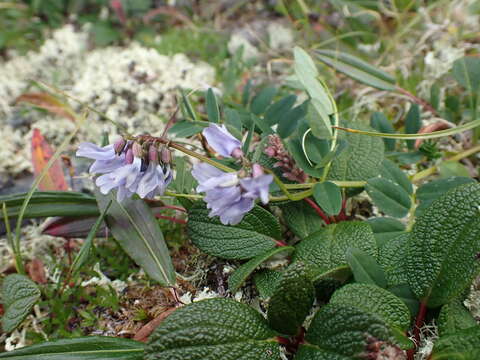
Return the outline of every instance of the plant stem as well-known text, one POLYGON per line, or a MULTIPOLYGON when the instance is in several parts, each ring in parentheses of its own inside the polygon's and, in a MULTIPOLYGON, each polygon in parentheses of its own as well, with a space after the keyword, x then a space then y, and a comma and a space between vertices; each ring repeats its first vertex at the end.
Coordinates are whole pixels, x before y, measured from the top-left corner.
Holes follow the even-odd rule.
POLYGON ((183 146, 176 143, 171 142, 166 145, 193 157, 197 158, 202 161, 207 163, 220 169, 227 172, 236 172, 236 170, 215 161, 203 155, 199 154, 194 151, 190 150, 183 146))
POLYGON ((178 219, 173 217, 165 216, 157 214, 154 216, 158 219, 162 219, 169 220, 169 221, 184 225, 187 224, 187 221, 183 219, 178 219))
POLYGON ((18 273, 21 273, 21 270, 23 266, 20 250, 16 248, 14 240, 12 234, 10 226, 6 203, 2 203, 2 208, 3 216, 5 223, 5 227, 7 238, 8 244, 12 251, 14 255, 15 261, 15 266, 18 273))
POLYGON ((414 332, 415 346, 413 349, 408 350, 407 355, 407 359, 410 360, 414 360, 414 356, 417 349, 419 345, 420 339, 420 330, 424 323, 425 316, 427 311, 427 306, 426 302, 422 301, 420 305, 419 311, 417 315, 413 331, 414 332))
POLYGON ((306 197, 308 198, 304 198, 304 199, 315 211, 323 220, 327 225, 331 223, 329 219, 325 213, 322 210, 315 202, 315 201, 310 198, 306 197))
POLYGON ((437 111, 433 106, 423 99, 420 98, 411 93, 405 89, 401 88, 402 87, 397 87, 397 91, 409 97, 412 101, 421 106, 426 110, 430 112, 435 116, 439 116, 438 112, 437 111))

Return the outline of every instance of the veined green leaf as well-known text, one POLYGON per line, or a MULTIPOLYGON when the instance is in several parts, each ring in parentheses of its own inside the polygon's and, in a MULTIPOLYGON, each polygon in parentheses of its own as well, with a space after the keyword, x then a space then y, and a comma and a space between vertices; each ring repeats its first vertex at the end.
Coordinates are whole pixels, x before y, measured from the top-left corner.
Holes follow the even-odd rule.
POLYGON ((206 103, 208 120, 214 123, 218 123, 220 119, 220 114, 218 105, 215 94, 214 93, 211 87, 207 90, 206 97, 206 103))
POLYGON ((380 177, 372 178, 367 181, 366 190, 369 196, 372 198, 373 202, 381 211, 390 216, 401 218, 407 215, 411 206, 411 197, 401 186, 391 180, 380 177))
POLYGON ((353 274, 354 278, 357 283, 363 283, 376 285, 383 288, 387 287, 387 282, 385 273, 374 257, 356 248, 351 247, 347 249, 346 258, 348 264, 353 274))
POLYGON ((143 268, 147 275, 164 286, 174 286, 176 281, 176 277, 167 246, 166 246, 162 232, 157 221, 148 205, 142 200, 136 200, 128 198, 120 203, 116 201, 116 193, 112 191, 107 195, 102 195, 97 188, 95 193, 99 208, 103 211, 111 201, 113 203, 107 213, 106 222, 116 240, 118 241, 124 250, 137 264, 143 268))
POLYGON ((321 61, 350 77, 365 84, 379 89, 392 91, 396 89, 395 79, 392 76, 385 72, 376 68, 362 60, 352 55, 332 50, 316 50, 315 53, 317 58, 321 61))
POLYGON ((335 184, 331 182, 327 181, 326 182, 318 183, 314 186, 313 191, 314 191, 313 195, 318 205, 329 215, 336 215, 340 212, 342 205, 342 196, 340 188, 335 184))
POLYGON ((17 360, 142 360, 144 353, 144 344, 139 342, 127 339, 111 337, 88 336, 79 338, 65 339, 50 341, 26 347, 13 351, 0 354, 0 359, 17 360))

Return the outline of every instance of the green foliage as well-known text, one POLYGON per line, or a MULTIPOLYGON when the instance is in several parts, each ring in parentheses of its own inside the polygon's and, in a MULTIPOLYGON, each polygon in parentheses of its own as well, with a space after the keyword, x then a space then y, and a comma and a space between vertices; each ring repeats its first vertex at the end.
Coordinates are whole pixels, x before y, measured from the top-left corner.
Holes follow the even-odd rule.
POLYGON ((290 202, 281 206, 283 217, 285 220, 289 229, 302 240, 322 228, 322 222, 314 210, 304 201, 296 201, 294 202, 290 202))
MULTIPOLYGON (((380 132, 385 133, 395 133, 395 129, 394 129, 392 124, 383 113, 379 112, 374 112, 371 117, 370 122, 371 127, 380 132)), ((395 151, 396 140, 394 139, 383 139, 385 146, 386 151, 395 151)))
POLYGON ((30 312, 34 304, 37 302, 41 295, 38 287, 35 283, 25 276, 18 274, 11 274, 4 279, 1 290, 2 300, 5 310, 5 312, 2 317, 2 327, 4 332, 11 332, 17 328, 30 312))
POLYGON ((348 248, 346 255, 346 260, 351 270, 355 280, 358 283, 363 283, 377 285, 382 288, 386 287, 387 283, 386 276, 383 269, 379 266, 375 258, 361 250, 354 248, 348 248))
POLYGON ((268 269, 262 269, 254 275, 254 279, 255 285, 259 293, 259 296, 265 299, 270 298, 273 294, 279 282, 282 277, 282 273, 279 271, 268 269))
POLYGON ((476 325, 467 329, 461 330, 453 334, 450 334, 439 338, 435 343, 432 354, 432 360, 476 360, 480 354, 480 349, 479 345, 480 337, 480 326, 476 325))
POLYGON ((397 219, 386 217, 377 217, 373 218, 368 218, 367 222, 371 227, 375 237, 377 241, 379 248, 390 240, 405 232, 405 225, 397 219))
POLYGON ((277 220, 271 213, 256 205, 243 219, 240 223, 234 226, 223 225, 217 217, 212 218, 208 216, 209 211, 206 207, 203 202, 198 202, 189 209, 188 234, 194 244, 207 254, 227 259, 248 259, 261 254, 275 247, 276 240, 281 239, 280 226, 277 220))
MULTIPOLYGON (((405 121, 405 133, 410 134, 415 134, 420 130, 421 126, 420 109, 418 105, 416 104, 412 104, 406 116, 405 121)), ((409 149, 413 150, 414 148, 415 141, 413 140, 407 140, 407 145, 409 149)))
POLYGON ((227 299, 210 299, 188 305, 177 310, 163 321, 154 331, 145 350, 145 360, 170 360, 176 358, 187 360, 235 360, 243 357, 262 360, 280 359, 279 346, 270 339, 275 336, 275 332, 269 329, 263 317, 253 309, 246 305, 227 299))
POLYGON ((314 192, 313 195, 318 205, 329 215, 336 215, 340 212, 342 205, 342 196, 341 191, 339 187, 333 183, 328 181, 326 182, 318 183, 313 187, 314 192))
POLYGON ((284 334, 295 335, 309 313, 313 304, 315 291, 314 287, 306 272, 303 264, 298 262, 284 271, 270 299, 267 315, 268 322, 272 329, 284 334))
POLYGON ((440 336, 448 335, 449 334, 453 334, 459 331, 473 327, 478 324, 472 315, 465 307, 460 299, 455 299, 448 303, 442 306, 438 319, 438 331, 440 336))
POLYGON ((367 181, 366 190, 374 203, 381 211, 390 216, 401 218, 407 215, 411 206, 411 199, 408 193, 399 185, 391 180, 380 177, 372 178, 367 181))

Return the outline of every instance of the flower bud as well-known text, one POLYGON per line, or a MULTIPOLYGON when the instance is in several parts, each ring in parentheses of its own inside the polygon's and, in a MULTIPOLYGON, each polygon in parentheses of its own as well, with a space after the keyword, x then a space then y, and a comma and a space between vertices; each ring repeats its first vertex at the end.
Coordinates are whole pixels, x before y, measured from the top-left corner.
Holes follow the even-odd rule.
POLYGON ((252 165, 252 174, 253 178, 260 177, 258 176, 264 175, 264 171, 262 167, 258 164, 256 163, 252 165))
POLYGON ((136 157, 140 158, 143 157, 143 150, 141 145, 136 142, 134 142, 132 146, 133 155, 136 157))
POLYGON ((232 152, 231 156, 238 159, 241 158, 243 156, 243 152, 241 148, 235 148, 232 152))
POLYGON ((148 158, 150 162, 158 162, 158 150, 156 146, 152 145, 150 145, 148 152, 148 158))
POLYGON ((161 150, 161 159, 162 163, 167 164, 171 163, 172 157, 171 152, 167 147, 163 147, 161 150))
POLYGON ((126 163, 128 164, 132 164, 134 159, 134 155, 132 150, 133 149, 129 148, 126 153, 125 158, 126 163))
POLYGON ((276 151, 273 147, 269 146, 270 147, 265 148, 264 152, 267 156, 272 157, 276 155, 276 151))
POLYGON ((121 138, 119 138, 114 144, 114 149, 116 154, 118 155, 122 152, 125 147, 126 143, 125 139, 121 138))

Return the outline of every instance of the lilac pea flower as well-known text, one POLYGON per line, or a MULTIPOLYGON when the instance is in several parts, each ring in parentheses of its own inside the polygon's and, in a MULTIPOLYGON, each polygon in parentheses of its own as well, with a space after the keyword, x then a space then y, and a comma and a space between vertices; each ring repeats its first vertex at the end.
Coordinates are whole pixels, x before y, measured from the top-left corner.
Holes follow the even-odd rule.
POLYGON ((205 137, 209 145, 220 155, 224 157, 232 157, 240 158, 243 154, 241 148, 241 142, 229 133, 225 125, 210 124, 210 126, 202 131, 203 136, 205 137))
POLYGON ((238 184, 238 177, 236 173, 227 173, 222 171, 218 169, 213 166, 206 163, 201 163, 193 165, 192 176, 200 183, 197 187, 197 192, 205 192, 213 189, 218 186, 223 187, 234 186, 238 184))
POLYGON ((240 180, 240 183, 243 189, 245 190, 244 197, 253 199, 260 198, 263 204, 267 204, 269 200, 269 187, 273 180, 273 175, 265 175, 261 166, 257 164, 253 164, 252 169, 252 173, 253 177, 245 178, 240 180))
POLYGON ((88 142, 84 142, 80 144, 78 149, 76 153, 76 156, 84 157, 96 160, 102 160, 104 161, 113 159, 116 156, 114 146, 113 144, 102 147, 88 142))
POLYGON ((152 198, 156 195, 163 195, 166 188, 172 179, 172 175, 169 166, 165 167, 165 168, 157 163, 151 162, 143 175, 138 184, 137 191, 136 191, 141 198, 152 198))
POLYGON ((99 187, 102 194, 106 194, 116 187, 117 189, 117 201, 122 201, 125 197, 133 195, 136 191, 142 175, 141 172, 141 158, 135 158, 131 164, 126 164, 111 172, 98 177, 95 184, 99 187))

